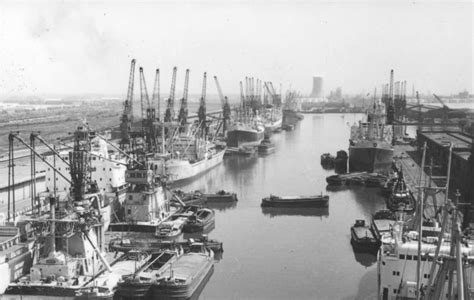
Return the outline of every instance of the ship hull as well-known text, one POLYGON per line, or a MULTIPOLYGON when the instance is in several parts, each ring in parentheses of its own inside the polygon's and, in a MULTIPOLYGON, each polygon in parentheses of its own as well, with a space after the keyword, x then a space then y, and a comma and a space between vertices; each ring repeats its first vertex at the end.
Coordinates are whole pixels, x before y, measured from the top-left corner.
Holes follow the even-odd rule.
POLYGON ((392 164, 393 154, 393 149, 390 147, 386 147, 379 145, 376 143, 371 143, 370 145, 354 146, 349 147, 349 166, 350 172, 361 171, 374 172, 383 171, 388 171, 392 164))
POLYGON ((230 147, 234 147, 247 146, 258 145, 264 138, 264 131, 255 130, 251 129, 247 130, 243 129, 237 129, 233 130, 229 130, 227 133, 227 145, 230 147))
POLYGON ((166 173, 171 181, 175 183, 181 181, 194 177, 216 166, 222 162, 224 154, 226 149, 222 149, 209 158, 203 159, 199 161, 194 163, 184 160, 174 160, 174 159, 166 161, 166 173))
POLYGON ((278 119, 278 120, 272 122, 270 121, 264 125, 265 129, 265 134, 270 134, 277 131, 281 128, 282 124, 282 119, 278 119))
POLYGON ((302 115, 293 110, 288 109, 284 109, 286 110, 283 110, 283 113, 282 126, 291 125, 295 126, 297 122, 301 120, 302 119, 302 115))

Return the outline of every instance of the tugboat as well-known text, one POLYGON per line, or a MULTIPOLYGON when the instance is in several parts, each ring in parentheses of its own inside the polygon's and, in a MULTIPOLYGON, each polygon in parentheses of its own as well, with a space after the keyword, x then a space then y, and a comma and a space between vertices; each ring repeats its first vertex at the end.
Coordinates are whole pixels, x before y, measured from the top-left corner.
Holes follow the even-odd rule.
POLYGON ((188 233, 198 232, 203 231, 214 226, 215 220, 215 214, 213 210, 206 208, 200 208, 195 214, 190 216, 187 221, 183 228, 183 232, 188 233))
POLYGON ((277 196, 271 195, 268 197, 262 199, 261 207, 328 207, 329 195, 322 195, 302 196, 277 196))
POLYGON ((328 169, 334 168, 335 159, 334 155, 333 157, 330 153, 323 153, 321 156, 321 166, 322 164, 323 168, 328 169))
POLYGON ((351 243, 355 251, 366 252, 376 252, 380 246, 380 243, 374 235, 368 226, 365 225, 365 220, 356 220, 355 224, 351 228, 351 243))
POLYGON ((170 266, 169 270, 162 280, 152 285, 152 294, 154 299, 188 299, 193 297, 197 297, 211 276, 214 270, 213 261, 214 254, 212 250, 205 250, 205 252, 199 253, 191 252, 181 256, 170 266))
POLYGON ((400 170, 398 173, 398 177, 392 188, 392 192, 390 196, 387 201, 387 206, 390 210, 395 211, 403 211, 408 213, 412 213, 415 211, 416 203, 415 199, 411 192, 408 188, 406 184, 403 176, 403 172, 400 170))

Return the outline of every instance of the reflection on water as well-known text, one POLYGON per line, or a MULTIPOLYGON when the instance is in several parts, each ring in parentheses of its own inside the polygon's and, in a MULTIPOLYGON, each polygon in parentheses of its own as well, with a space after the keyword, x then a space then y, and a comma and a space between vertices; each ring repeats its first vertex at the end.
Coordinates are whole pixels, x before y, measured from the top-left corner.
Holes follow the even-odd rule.
POLYGON ((231 202, 208 202, 204 204, 207 207, 216 210, 220 211, 224 211, 232 209, 235 209, 237 205, 237 201, 233 201, 231 202))
POLYGON ((319 217, 323 217, 321 216, 328 217, 329 215, 329 208, 319 208, 315 207, 301 208, 289 208, 267 207, 262 207, 262 213, 267 216, 272 217, 270 218, 281 216, 306 216, 310 217, 314 216, 319 217))
POLYGON ((384 207, 384 202, 374 189, 362 187, 336 190, 326 189, 325 177, 334 174, 334 170, 324 170, 320 165, 321 153, 335 153, 339 150, 347 151, 350 128, 346 123, 352 124, 362 118, 363 114, 329 115, 306 116, 294 131, 276 133, 271 138, 277 149, 270 155, 245 157, 237 156, 224 157, 224 162, 181 188, 186 191, 197 190, 208 192, 223 190, 237 193, 239 203, 229 208, 220 210, 216 208, 216 226, 208 237, 223 242, 226 255, 215 267, 215 272, 202 293, 199 299, 353 299, 357 296, 376 293, 377 280, 368 280, 361 286, 361 281, 367 273, 377 270, 375 264, 369 264, 371 257, 355 258, 350 242, 350 229, 356 218, 370 220, 371 214, 384 207), (314 195, 326 190, 331 199, 327 211, 283 210, 265 210, 260 207, 261 199, 269 194, 284 195, 314 195))

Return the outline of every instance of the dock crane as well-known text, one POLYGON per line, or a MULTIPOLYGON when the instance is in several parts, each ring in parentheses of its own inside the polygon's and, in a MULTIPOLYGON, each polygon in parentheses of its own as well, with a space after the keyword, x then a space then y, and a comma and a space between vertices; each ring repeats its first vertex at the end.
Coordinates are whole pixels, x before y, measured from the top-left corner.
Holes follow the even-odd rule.
POLYGON ((157 67, 156 71, 154 87, 152 97, 152 106, 155 107, 155 101, 156 103, 156 115, 158 122, 160 118, 160 72, 158 68, 157 67))
POLYGON ((145 111, 149 110, 150 108, 150 101, 148 95, 146 84, 142 67, 139 68, 140 82, 140 90, 141 110, 141 114, 142 120, 144 120, 146 116, 145 111), (146 101, 145 105, 144 101, 146 101))
POLYGON ((441 103, 443 112, 442 115, 443 122, 448 120, 448 114, 450 110, 450 108, 442 101, 440 97, 433 93, 433 96, 441 103))
POLYGON ((204 72, 203 79, 202 91, 202 95, 200 101, 200 105, 198 110, 198 114, 199 126, 201 129, 201 133, 203 137, 207 135, 208 127, 207 129, 206 116, 206 100, 205 102, 206 96, 206 88, 207 76, 206 72, 204 72))
POLYGON ((180 129, 179 127, 180 132, 184 132, 186 128, 188 113, 188 108, 187 101, 188 95, 189 75, 189 69, 186 69, 185 82, 184 84, 183 97, 181 100, 181 104, 180 109, 178 116, 178 121, 180 125, 180 129))
POLYGON ((173 67, 173 73, 171 86, 170 93, 167 103, 167 106, 164 118, 165 123, 166 122, 171 122, 174 118, 174 101, 175 93, 176 81, 177 67, 173 67))
POLYGON ((218 80, 217 76, 214 76, 215 81, 221 102, 223 113, 223 120, 222 124, 223 128, 223 132, 224 136, 227 129, 227 124, 230 119, 231 111, 227 96, 223 95, 221 87, 218 81, 218 80))
POLYGON ((128 88, 127 97, 124 103, 124 107, 120 126, 121 135, 120 148, 123 149, 130 144, 130 135, 133 119, 133 93, 134 85, 135 63, 135 59, 132 59, 131 63, 128 88))
MULTIPOLYGON (((143 129, 141 134, 144 135, 145 140, 146 144, 146 149, 148 152, 152 152, 156 150, 157 146, 157 134, 158 134, 156 126, 155 127, 156 114, 154 106, 149 100, 145 77, 144 76, 143 69, 144 68, 140 67, 140 89, 141 93, 140 95, 142 104, 146 100, 146 116, 142 120, 142 129, 143 129)), ((142 113, 143 115, 143 108, 142 113)))

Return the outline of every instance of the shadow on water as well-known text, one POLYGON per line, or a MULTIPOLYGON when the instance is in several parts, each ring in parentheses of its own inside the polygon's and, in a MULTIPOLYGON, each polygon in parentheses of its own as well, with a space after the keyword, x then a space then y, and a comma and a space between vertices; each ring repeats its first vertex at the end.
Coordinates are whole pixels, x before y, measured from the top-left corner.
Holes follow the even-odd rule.
POLYGON ((329 208, 286 208, 266 207, 262 207, 262 212, 265 216, 269 216, 270 218, 282 216, 306 216, 310 217, 314 216, 321 217, 329 217, 329 208))
POLYGON ((202 235, 207 234, 208 234, 213 230, 215 229, 215 223, 213 223, 213 224, 204 230, 200 232, 188 233, 183 233, 183 238, 186 239, 198 239, 202 238, 202 235))
POLYGON ((366 252, 356 251, 352 246, 354 256, 356 261, 366 268, 371 266, 377 261, 377 257, 376 252, 370 253, 372 252, 366 252))
POLYGON ((352 295, 348 297, 343 298, 343 300, 377 300, 378 298, 376 289, 373 288, 375 282, 376 284, 377 280, 377 269, 373 269, 363 275, 359 282, 359 286, 358 291, 356 295, 352 295))

